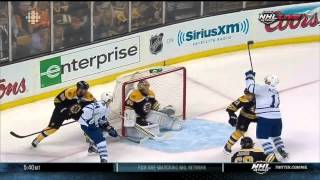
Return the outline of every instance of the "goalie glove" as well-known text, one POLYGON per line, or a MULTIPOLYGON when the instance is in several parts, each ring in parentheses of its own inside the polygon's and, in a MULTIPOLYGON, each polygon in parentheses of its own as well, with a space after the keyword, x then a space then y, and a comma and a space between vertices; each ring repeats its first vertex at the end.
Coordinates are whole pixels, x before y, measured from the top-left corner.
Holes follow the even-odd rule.
POLYGON ((228 121, 231 126, 234 127, 236 125, 237 121, 237 115, 233 113, 229 113, 229 121, 228 121))

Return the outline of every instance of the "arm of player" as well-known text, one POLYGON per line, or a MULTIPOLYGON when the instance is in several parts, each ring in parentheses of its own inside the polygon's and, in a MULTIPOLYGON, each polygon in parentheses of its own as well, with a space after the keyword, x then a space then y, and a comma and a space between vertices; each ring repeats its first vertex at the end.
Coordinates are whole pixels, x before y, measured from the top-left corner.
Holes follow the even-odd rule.
POLYGON ((245 75, 246 88, 248 89, 250 93, 253 93, 257 95, 262 94, 264 90, 263 86, 260 85, 255 83, 255 75, 256 73, 254 71, 250 70, 246 72, 245 75))
POLYGON ((228 112, 229 116, 229 121, 228 121, 231 126, 235 126, 237 122, 237 115, 234 113, 243 106, 243 104, 240 99, 239 97, 237 100, 233 102, 227 107, 226 111, 228 112))
POLYGON ((154 99, 152 107, 152 110, 157 111, 159 110, 160 106, 159 102, 155 99, 154 99))
POLYGON ((82 109, 83 112, 79 119, 79 121, 82 121, 89 124, 93 124, 94 117, 93 112, 94 114, 94 107, 90 104, 86 106, 82 109))

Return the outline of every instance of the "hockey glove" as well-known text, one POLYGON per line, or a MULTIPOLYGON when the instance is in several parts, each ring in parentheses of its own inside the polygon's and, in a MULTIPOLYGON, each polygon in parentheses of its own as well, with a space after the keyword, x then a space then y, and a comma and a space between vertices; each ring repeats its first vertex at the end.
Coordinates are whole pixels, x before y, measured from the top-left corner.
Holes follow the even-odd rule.
POLYGON ((107 123, 103 123, 105 124, 100 125, 100 128, 104 129, 102 130, 105 131, 112 137, 118 137, 118 134, 116 130, 110 125, 108 121, 105 122, 107 123))
POLYGON ((118 133, 117 132, 112 126, 108 126, 106 129, 106 130, 111 137, 118 137, 118 133))
POLYGON ((233 113, 230 113, 229 116, 229 121, 228 121, 231 126, 234 127, 236 125, 237 121, 237 115, 233 113))
POLYGON ((255 73, 256 74, 254 71, 250 70, 246 72, 245 75, 247 77, 255 77, 255 73))

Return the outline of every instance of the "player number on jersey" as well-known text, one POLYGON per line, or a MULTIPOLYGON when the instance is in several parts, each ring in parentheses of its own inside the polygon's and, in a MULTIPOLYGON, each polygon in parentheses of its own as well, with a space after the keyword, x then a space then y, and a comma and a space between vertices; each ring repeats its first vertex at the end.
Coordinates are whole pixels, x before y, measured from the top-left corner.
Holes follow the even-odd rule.
POLYGON ((244 157, 239 157, 235 158, 235 162, 238 163, 250 163, 254 162, 254 158, 251 156, 242 156, 244 157))
POLYGON ((276 95, 272 95, 272 100, 271 107, 274 108, 278 108, 280 103, 279 95, 277 93, 276 95))

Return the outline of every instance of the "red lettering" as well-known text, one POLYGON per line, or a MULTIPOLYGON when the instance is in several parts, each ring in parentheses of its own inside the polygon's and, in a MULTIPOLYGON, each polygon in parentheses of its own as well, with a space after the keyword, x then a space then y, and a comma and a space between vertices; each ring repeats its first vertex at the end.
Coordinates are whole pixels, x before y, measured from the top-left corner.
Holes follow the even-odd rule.
POLYGON ((0 79, 0 99, 4 97, 5 95, 8 96, 13 95, 17 95, 19 93, 24 93, 26 90, 26 81, 24 77, 19 84, 18 82, 10 83, 6 84, 6 80, 4 79, 0 79))
POLYGON ((266 23, 265 28, 266 32, 273 32, 277 30, 282 31, 287 30, 288 28, 292 30, 296 29, 300 27, 303 28, 310 27, 314 27, 318 25, 319 23, 318 17, 316 13, 312 16, 311 17, 304 14, 302 15, 290 15, 285 17, 278 14, 278 19, 280 20, 276 22, 268 25, 266 23))

